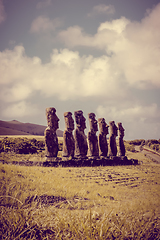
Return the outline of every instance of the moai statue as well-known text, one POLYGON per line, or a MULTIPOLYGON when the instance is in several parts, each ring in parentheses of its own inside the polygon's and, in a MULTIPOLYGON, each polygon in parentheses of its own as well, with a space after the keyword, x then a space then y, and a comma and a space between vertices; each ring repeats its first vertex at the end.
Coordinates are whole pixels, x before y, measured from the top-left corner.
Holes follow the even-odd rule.
POLYGON ((83 115, 83 111, 79 110, 74 112, 76 124, 76 128, 74 132, 75 148, 75 157, 79 159, 85 159, 86 157, 88 148, 86 136, 85 135, 84 130, 86 127, 86 120, 84 116, 83 115))
POLYGON ((98 139, 96 135, 96 133, 98 130, 97 120, 95 119, 95 115, 94 113, 90 113, 88 114, 90 126, 90 131, 89 131, 87 136, 88 144, 88 157, 91 158, 97 158, 99 155, 98 143, 98 139))
POLYGON ((52 107, 48 108, 46 108, 46 114, 48 126, 47 127, 45 130, 44 134, 45 136, 45 155, 47 158, 47 160, 51 160, 51 158, 56 158, 58 153, 58 139, 56 133, 56 131, 59 127, 59 119, 56 114, 56 109, 52 107))
POLYGON ((66 112, 64 113, 65 125, 65 129, 63 133, 63 152, 62 156, 65 158, 71 159, 74 158, 75 144, 75 143, 72 132, 73 132, 74 128, 74 121, 72 117, 72 113, 70 112, 66 112))
POLYGON ((121 156, 125 156, 125 148, 123 139, 124 135, 124 133, 125 129, 123 128, 122 123, 119 122, 118 125, 118 134, 119 132, 118 137, 119 152, 119 154, 120 158, 121 156))
POLYGON ((100 157, 102 158, 106 158, 108 153, 108 145, 106 135, 107 137, 108 131, 108 127, 109 127, 105 121, 105 119, 103 118, 99 118, 98 121, 100 133, 99 132, 98 138, 99 154, 100 157))
POLYGON ((116 138, 118 134, 118 130, 117 126, 116 126, 114 121, 110 121, 109 124, 110 133, 109 140, 109 156, 115 156, 117 155, 117 151, 116 138))

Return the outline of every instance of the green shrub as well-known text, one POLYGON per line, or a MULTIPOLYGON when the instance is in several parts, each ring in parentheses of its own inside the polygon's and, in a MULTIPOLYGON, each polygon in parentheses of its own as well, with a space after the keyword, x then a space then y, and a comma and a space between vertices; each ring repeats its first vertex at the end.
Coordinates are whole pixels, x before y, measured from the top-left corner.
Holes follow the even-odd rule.
POLYGON ((143 139, 135 139, 137 140, 132 140, 127 142, 131 145, 141 145, 143 141, 144 142, 146 141, 143 139))
POLYGON ((149 145, 154 144, 160 144, 160 141, 155 139, 150 139, 146 141, 145 144, 149 146, 149 145))
POLYGON ((154 150, 155 151, 160 152, 160 140, 152 139, 150 139, 145 142, 145 143, 149 148, 154 150))
POLYGON ((14 147, 14 152, 20 154, 27 154, 32 153, 32 154, 37 152, 37 150, 36 146, 32 145, 30 142, 24 141, 14 147))
POLYGON ((131 152, 135 152, 135 148, 134 145, 131 145, 127 142, 129 141, 124 141, 125 148, 126 150, 131 152))
POLYGON ((44 150, 44 141, 39 141, 33 138, 34 139, 22 138, 9 138, 7 137, 1 140, 0 141, 0 152, 14 152, 20 154, 27 154, 32 153, 32 154, 37 152, 37 150, 44 150))
MULTIPOLYGON (((42 151, 45 150, 45 144, 44 140, 38 140, 34 138, 33 139, 25 138, 11 138, 7 137, 1 140, 0 141, 0 153, 3 152, 13 152, 19 154, 30 154, 37 153, 38 150, 42 151)), ((59 151, 62 151, 63 149, 63 141, 59 141, 58 146, 59 144, 59 151)))
POLYGON ((150 147, 152 149, 155 151, 159 151, 159 144, 151 144, 150 147))

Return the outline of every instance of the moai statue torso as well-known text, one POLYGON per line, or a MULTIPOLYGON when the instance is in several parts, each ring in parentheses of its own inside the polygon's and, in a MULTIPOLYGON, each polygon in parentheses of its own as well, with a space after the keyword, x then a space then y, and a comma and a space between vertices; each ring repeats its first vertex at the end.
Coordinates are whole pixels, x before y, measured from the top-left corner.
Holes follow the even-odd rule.
POLYGON ((75 147, 75 143, 72 132, 73 132, 74 128, 74 121, 72 117, 72 113, 70 112, 65 112, 64 115, 65 123, 66 127, 63 133, 63 155, 61 156, 68 158, 73 158, 74 156, 75 147))
POLYGON ((118 134, 119 132, 118 137, 119 152, 119 156, 125 156, 125 147, 123 139, 124 135, 124 133, 125 129, 123 128, 122 123, 119 122, 118 125, 118 134))
POLYGON ((98 130, 97 120, 95 119, 95 115, 94 113, 90 113, 88 114, 90 125, 90 131, 89 131, 87 136, 88 142, 88 157, 94 157, 94 158, 99 156, 98 141, 96 134, 96 133, 98 130))
POLYGON ((116 143, 117 131, 118 130, 117 126, 116 126, 114 121, 110 121, 109 124, 110 133, 109 142, 109 156, 116 156, 117 154, 117 147, 116 143))
POLYGON ((107 157, 108 151, 108 145, 106 135, 107 137, 108 131, 108 127, 109 127, 105 121, 105 119, 103 118, 99 118, 98 121, 100 133, 99 132, 98 138, 99 154, 100 157, 107 157))
POLYGON ((82 158, 86 158, 88 148, 87 141, 84 131, 84 130, 86 127, 86 122, 85 124, 86 120, 84 116, 83 117, 83 113, 80 109, 79 111, 75 111, 74 113, 76 122, 76 128, 74 132, 75 148, 75 157, 80 159, 82 158))
POLYGON ((58 125, 59 119, 56 114, 56 109, 54 108, 46 108, 46 115, 48 124, 47 128, 46 128, 44 133, 45 137, 45 156, 48 158, 56 158, 58 153, 58 139, 56 133, 56 131, 59 127, 59 123, 58 125))

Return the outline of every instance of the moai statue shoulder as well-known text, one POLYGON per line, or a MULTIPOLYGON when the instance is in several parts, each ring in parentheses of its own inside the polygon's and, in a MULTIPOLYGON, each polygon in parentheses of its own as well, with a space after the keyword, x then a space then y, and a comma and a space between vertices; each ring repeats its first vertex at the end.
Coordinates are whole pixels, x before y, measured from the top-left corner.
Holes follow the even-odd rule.
POLYGON ((109 138, 109 156, 115 156, 117 155, 117 151, 116 138, 118 134, 118 130, 117 126, 116 126, 114 121, 110 121, 109 124, 110 135, 109 138))
POLYGON ((45 155, 48 161, 49 160, 53 160, 50 158, 56 158, 58 153, 58 140, 57 136, 56 131, 59 127, 59 119, 56 114, 56 109, 52 107, 48 108, 46 108, 46 112, 47 124, 48 125, 44 132, 45 138, 45 155))
POLYGON ((76 124, 76 128, 74 132, 75 148, 75 157, 78 159, 83 159, 88 158, 86 157, 88 148, 87 141, 84 131, 86 128, 86 120, 84 116, 83 115, 83 111, 79 110, 74 112, 76 124))
POLYGON ((72 160, 70 159, 74 158, 75 145, 74 136, 73 138, 73 133, 72 133, 74 129, 74 121, 72 117, 72 113, 70 112, 65 112, 64 115, 65 125, 65 129, 63 133, 63 155, 62 153, 63 158, 66 158, 72 160))
POLYGON ((106 137, 108 133, 108 129, 109 127, 105 121, 105 119, 103 118, 99 118, 98 120, 99 128, 99 132, 100 130, 98 137, 98 142, 99 152, 99 156, 102 158, 106 158, 108 153, 108 148, 107 137, 106 137))
POLYGON ((123 139, 124 135, 124 133, 125 129, 123 127, 121 122, 120 122, 116 125, 118 125, 118 139, 119 153, 120 158, 121 156, 125 156, 125 147, 123 139))
POLYGON ((94 118, 96 117, 94 113, 89 113, 88 116, 89 117, 90 129, 87 136, 88 144, 88 157, 91 158, 98 158, 99 154, 98 143, 98 139, 96 135, 96 134, 98 130, 97 120, 94 118))

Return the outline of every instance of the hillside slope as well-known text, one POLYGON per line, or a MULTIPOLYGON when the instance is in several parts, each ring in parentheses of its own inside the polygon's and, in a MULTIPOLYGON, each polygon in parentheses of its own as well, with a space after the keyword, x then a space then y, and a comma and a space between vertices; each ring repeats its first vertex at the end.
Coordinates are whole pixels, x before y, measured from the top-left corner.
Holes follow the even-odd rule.
MULTIPOLYGON (((4 121, 0 120, 0 135, 38 135, 42 136, 44 135, 44 131, 46 127, 46 126, 36 124, 28 123, 23 123, 16 120, 8 121, 4 121)), ((59 130, 57 130, 57 135, 58 137, 62 137, 63 135, 63 131, 59 130)))

